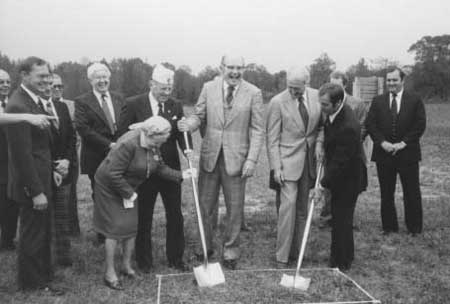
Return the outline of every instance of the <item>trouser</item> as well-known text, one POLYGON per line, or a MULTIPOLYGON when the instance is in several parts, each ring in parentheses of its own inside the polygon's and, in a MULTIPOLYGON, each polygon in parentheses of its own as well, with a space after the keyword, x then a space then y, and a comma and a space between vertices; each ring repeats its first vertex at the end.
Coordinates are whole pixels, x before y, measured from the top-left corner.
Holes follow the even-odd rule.
POLYGON ((337 189, 331 189, 331 205, 332 223, 331 238, 330 263, 332 267, 337 267, 345 269, 349 268, 354 258, 353 218, 356 203, 358 195, 358 188, 357 190, 358 181, 348 181, 350 182, 343 183, 337 189))
POLYGON ((71 260, 70 251, 70 232, 69 203, 71 187, 71 183, 66 185, 62 185, 56 188, 54 194, 54 230, 54 256, 57 263, 62 264, 69 262, 71 260))
POLYGON ((185 246, 184 231, 184 221, 181 209, 181 186, 179 183, 166 180, 158 176, 151 176, 148 180, 141 185, 138 190, 138 230, 135 242, 136 260, 140 267, 152 266, 152 244, 151 237, 153 213, 158 193, 160 194, 164 205, 166 218, 166 255, 169 263, 175 263, 182 260, 185 246))
POLYGON ((28 203, 20 208, 20 214, 19 242, 18 249, 18 280, 19 288, 23 290, 30 289, 36 289, 47 285, 52 278, 53 274, 52 270, 51 241, 51 218, 53 206, 49 199, 48 209, 40 211, 33 209, 32 203, 28 203))
POLYGON ((299 250, 304 231, 308 211, 309 197, 309 193, 312 182, 309 171, 309 167, 306 162, 300 179, 296 181, 285 181, 283 185, 280 188, 280 203, 277 227, 277 242, 276 257, 277 261, 285 263, 288 262, 288 257, 295 259, 298 255, 299 250))
POLYGON ((394 161, 386 163, 377 162, 377 171, 381 194, 381 211, 382 227, 385 232, 398 232, 398 223, 394 198, 397 174, 399 174, 403 190, 404 209, 405 215, 405 221, 408 231, 412 233, 420 233, 422 230, 422 203, 419 179, 419 166, 418 162, 402 165, 394 161))
POLYGON ((70 235, 74 236, 80 234, 80 230, 78 213, 78 209, 77 204, 78 206, 77 191, 77 185, 79 174, 78 164, 74 164, 73 170, 73 179, 70 185, 69 204, 68 202, 69 212, 69 231, 70 235))
MULTIPOLYGON (((221 151, 215 167, 212 172, 205 172, 200 164, 199 181, 199 198, 205 233, 207 248, 212 250, 213 226, 213 214, 217 207, 219 190, 221 185, 224 196, 226 208, 226 215, 225 230, 223 242, 224 249, 222 257, 226 260, 238 259, 240 255, 239 244, 239 238, 242 221, 243 208, 245 196, 245 192, 246 178, 241 178, 241 176, 231 176, 227 174, 223 154, 221 151)), ((197 248, 198 253, 202 252, 197 248)))
POLYGON ((19 204, 7 198, 7 184, 0 184, 0 224, 1 236, 0 245, 7 245, 12 244, 14 239, 16 235, 19 210, 19 204))
MULTIPOLYGON (((95 199, 94 191, 95 187, 95 174, 88 174, 89 179, 90 179, 92 194, 92 200, 94 203, 95 199)), ((103 234, 99 233, 97 233, 97 240, 101 243, 103 243, 105 239, 105 236, 103 234)))

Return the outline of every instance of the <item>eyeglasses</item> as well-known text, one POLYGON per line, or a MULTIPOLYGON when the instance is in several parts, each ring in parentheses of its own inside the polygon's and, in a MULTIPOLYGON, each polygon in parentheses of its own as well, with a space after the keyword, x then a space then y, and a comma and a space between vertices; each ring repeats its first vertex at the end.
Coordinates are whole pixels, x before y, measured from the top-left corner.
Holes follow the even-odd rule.
POLYGON ((62 85, 53 85, 54 90, 55 89, 59 89, 60 90, 64 88, 64 86, 62 85))

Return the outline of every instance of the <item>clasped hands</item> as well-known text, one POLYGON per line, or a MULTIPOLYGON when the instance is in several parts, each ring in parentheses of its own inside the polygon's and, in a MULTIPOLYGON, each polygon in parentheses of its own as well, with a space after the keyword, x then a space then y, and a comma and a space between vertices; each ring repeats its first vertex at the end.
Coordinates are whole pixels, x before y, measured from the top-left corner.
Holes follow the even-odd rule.
POLYGON ((394 144, 387 141, 383 141, 381 144, 381 146, 386 152, 391 154, 394 155, 399 151, 405 148, 406 147, 406 143, 402 141, 403 142, 394 143, 394 144))
POLYGON ((57 160, 54 162, 56 166, 53 172, 53 176, 56 186, 60 186, 62 182, 63 179, 68 175, 69 169, 70 161, 66 159, 60 159, 62 160, 57 160))

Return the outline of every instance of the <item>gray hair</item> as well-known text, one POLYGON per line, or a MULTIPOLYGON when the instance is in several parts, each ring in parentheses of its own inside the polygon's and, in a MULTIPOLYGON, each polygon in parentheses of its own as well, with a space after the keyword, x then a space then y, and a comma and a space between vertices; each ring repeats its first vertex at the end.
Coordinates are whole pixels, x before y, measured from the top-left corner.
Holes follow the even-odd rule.
POLYGON ((104 64, 99 62, 95 62, 88 67, 87 72, 87 76, 89 80, 92 80, 95 74, 100 71, 106 71, 109 78, 111 75, 111 73, 108 67, 104 64))

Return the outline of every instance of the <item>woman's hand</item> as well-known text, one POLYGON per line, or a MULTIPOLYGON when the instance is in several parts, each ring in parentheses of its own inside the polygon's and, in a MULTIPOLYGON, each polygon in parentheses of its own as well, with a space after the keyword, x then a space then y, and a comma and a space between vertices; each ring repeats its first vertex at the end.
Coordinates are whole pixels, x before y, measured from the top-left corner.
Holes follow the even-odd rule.
POLYGON ((193 177, 196 178, 198 177, 198 173, 196 168, 190 168, 192 169, 187 169, 182 172, 182 177, 185 181, 185 179, 189 179, 193 177))

